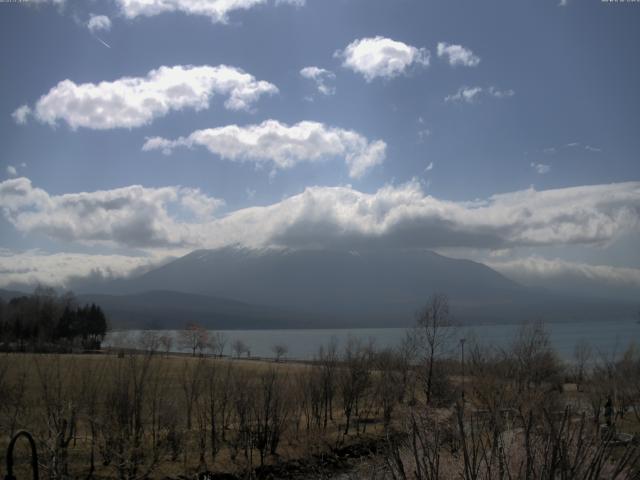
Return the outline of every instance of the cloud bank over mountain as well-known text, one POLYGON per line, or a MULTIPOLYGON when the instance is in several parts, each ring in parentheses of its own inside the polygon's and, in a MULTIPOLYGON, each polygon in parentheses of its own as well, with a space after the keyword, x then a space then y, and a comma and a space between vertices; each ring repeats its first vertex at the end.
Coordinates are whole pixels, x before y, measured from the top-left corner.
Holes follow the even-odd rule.
POLYGON ((336 187, 309 187, 300 193, 270 205, 245 208, 213 216, 224 204, 223 200, 205 195, 199 190, 176 186, 149 188, 136 185, 110 190, 59 195, 53 195, 33 185, 28 178, 20 177, 0 182, 0 200, 5 218, 21 232, 39 234, 63 241, 141 248, 212 248, 237 244, 256 247, 275 246, 298 248, 329 248, 352 249, 373 247, 420 248, 458 247, 494 249, 528 246, 571 245, 604 245, 626 232, 637 230, 640 223, 640 182, 588 186, 539 191, 532 189, 496 195, 474 202, 456 202, 441 200, 426 194, 419 182, 385 186, 372 193, 361 192, 350 186, 336 187))

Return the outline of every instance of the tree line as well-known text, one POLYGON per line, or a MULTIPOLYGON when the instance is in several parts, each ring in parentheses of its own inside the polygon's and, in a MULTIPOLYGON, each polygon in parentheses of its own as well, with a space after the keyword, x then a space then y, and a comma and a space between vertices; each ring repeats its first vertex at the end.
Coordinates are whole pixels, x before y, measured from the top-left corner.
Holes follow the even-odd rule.
POLYGON ((0 348, 6 351, 69 351, 75 349, 92 350, 99 349, 107 331, 108 325, 107 319, 101 307, 95 304, 79 305, 73 293, 69 292, 59 295, 52 288, 38 287, 33 294, 13 298, 6 302, 0 298, 0 348))

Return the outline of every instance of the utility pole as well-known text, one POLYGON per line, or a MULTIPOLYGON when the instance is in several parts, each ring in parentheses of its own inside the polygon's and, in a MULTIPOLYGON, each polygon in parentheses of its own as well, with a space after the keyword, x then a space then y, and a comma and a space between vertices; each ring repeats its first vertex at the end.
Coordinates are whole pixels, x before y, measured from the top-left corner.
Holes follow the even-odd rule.
POLYGON ((461 349, 461 360, 462 382, 462 394, 461 392, 462 402, 464 406, 465 398, 465 380, 464 359, 464 346, 466 339, 461 337, 460 341, 461 349))

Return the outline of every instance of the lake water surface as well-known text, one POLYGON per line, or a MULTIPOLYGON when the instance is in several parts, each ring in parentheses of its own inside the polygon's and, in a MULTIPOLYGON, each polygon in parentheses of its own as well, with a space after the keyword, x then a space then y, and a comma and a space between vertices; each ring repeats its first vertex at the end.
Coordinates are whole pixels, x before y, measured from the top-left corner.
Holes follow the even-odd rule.
MULTIPOLYGON (((288 357, 294 359, 312 359, 322 345, 326 345, 334 338, 341 347, 351 338, 358 338, 365 342, 373 341, 378 348, 398 346, 405 336, 407 328, 366 328, 361 329, 273 330, 236 330, 222 331, 227 340, 224 354, 230 356, 233 342, 238 339, 242 340, 248 347, 252 356, 263 357, 273 357, 272 347, 277 344, 284 344, 288 349, 288 357)), ((587 340, 596 355, 604 355, 609 358, 615 355, 620 355, 631 343, 640 343, 640 325, 634 320, 607 321, 597 322, 550 323, 545 325, 550 335, 551 344, 562 358, 570 360, 578 342, 587 340)), ((474 339, 481 344, 497 347, 507 347, 517 334, 521 327, 517 324, 506 324, 492 325, 485 325, 457 327, 452 336, 452 349, 456 346, 461 338, 474 339)), ((105 346, 126 347, 135 347, 142 332, 133 330, 124 332, 111 332, 105 340, 105 346)), ((169 334, 177 340, 178 331, 165 331, 158 334, 169 334)), ((177 341, 173 341, 172 351, 180 351, 177 341)))

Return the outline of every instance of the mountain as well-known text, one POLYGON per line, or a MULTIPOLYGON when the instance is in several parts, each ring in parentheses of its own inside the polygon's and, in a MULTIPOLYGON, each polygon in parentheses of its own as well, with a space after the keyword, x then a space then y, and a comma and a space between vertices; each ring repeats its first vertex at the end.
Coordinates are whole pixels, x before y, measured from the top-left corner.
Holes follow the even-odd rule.
MULTIPOLYGON (((76 294, 77 303, 81 305, 94 303, 101 306, 108 318, 111 328, 118 329, 179 329, 192 322, 210 329, 244 329, 275 328, 303 328, 315 318, 311 315, 304 315, 285 309, 250 304, 218 297, 201 295, 172 291, 150 291, 141 293, 117 295, 103 294, 76 294)), ((13 298, 32 295, 33 289, 28 292, 0 289, 0 298, 7 303, 13 298)))
MULTIPOLYGON (((244 305, 245 310, 224 325, 237 321, 239 329, 243 315, 258 311, 261 317, 251 316, 251 322, 270 329, 283 324, 300 327, 375 326, 406 326, 413 323, 415 311, 436 291, 449 295, 453 313, 458 320, 465 322, 510 322, 540 318, 551 321, 597 319, 633 316, 635 307, 629 303, 592 298, 571 297, 523 287, 486 266, 476 262, 448 258, 429 251, 380 251, 350 252, 318 250, 255 250, 229 247, 215 250, 198 250, 138 277, 112 283, 109 287, 112 293, 127 294, 158 291, 168 291, 207 297, 213 296, 244 305), (274 316, 270 309, 286 313, 285 317, 274 316), (284 319, 279 323, 274 321, 274 317, 284 319)), ((203 308, 197 311, 205 316, 209 304, 202 300, 203 308)), ((145 311, 140 302, 138 313, 143 316, 145 311)))
MULTIPOLYGON (((409 326, 415 322, 415 313, 434 292, 448 294, 454 318, 463 323, 507 323, 538 319, 549 321, 595 320, 604 321, 615 318, 636 318, 638 303, 622 300, 570 295, 551 288, 526 288, 480 263, 448 258, 429 251, 390 250, 354 252, 315 250, 255 250, 229 247, 215 250, 198 250, 139 276, 105 283, 91 292, 76 288, 79 303, 96 303, 102 306, 114 328, 158 328, 179 329, 191 321, 215 329, 382 327, 409 326)), ((24 293, 0 289, 0 297, 6 301, 24 293)))
POLYGON ((216 297, 171 291, 149 291, 147 292, 127 295, 83 294, 78 296, 78 303, 95 303, 101 306, 106 313, 112 328, 163 329, 179 329, 191 322, 196 323, 210 329, 250 329, 263 328, 267 325, 271 328, 305 328, 305 320, 288 310, 271 307, 261 306, 216 297))
MULTIPOLYGON (((24 296, 29 294, 21 291, 13 290, 0 289, 0 299, 4 300, 6 302, 10 301, 13 298, 24 296)), ((32 293, 33 289, 31 289, 32 293)))

